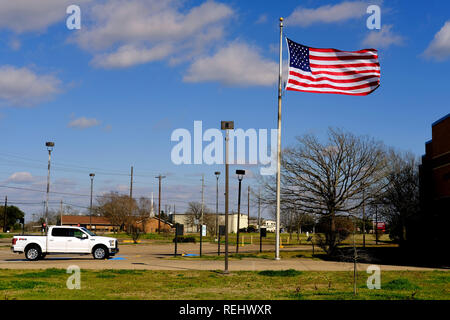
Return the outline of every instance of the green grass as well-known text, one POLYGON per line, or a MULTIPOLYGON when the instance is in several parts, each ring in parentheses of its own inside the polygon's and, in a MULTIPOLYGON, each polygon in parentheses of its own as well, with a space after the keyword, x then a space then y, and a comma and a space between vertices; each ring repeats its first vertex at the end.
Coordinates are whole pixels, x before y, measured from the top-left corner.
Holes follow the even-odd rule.
POLYGON ((384 287, 385 289, 390 290, 413 290, 420 289, 420 287, 413 283, 408 279, 402 278, 398 278, 400 279, 395 279, 387 283, 384 287))
POLYGON ((258 274, 260 275, 272 277, 293 277, 301 275, 302 273, 303 272, 299 271, 293 269, 290 269, 286 270, 270 270, 260 271, 258 274))
POLYGON ((289 299, 328 300, 345 299, 395 300, 424 299, 450 299, 450 273, 442 271, 417 272, 413 271, 382 271, 382 282, 380 290, 369 290, 366 286, 368 273, 358 272, 358 296, 353 296, 352 272, 316 272, 289 270, 269 270, 256 272, 248 271, 232 272, 227 276, 218 271, 182 271, 128 270, 81 270, 81 290, 70 290, 66 288, 66 281, 70 275, 63 270, 54 269, 42 270, 12 270, 0 269, 0 299, 164 299, 255 299, 266 300, 289 299))

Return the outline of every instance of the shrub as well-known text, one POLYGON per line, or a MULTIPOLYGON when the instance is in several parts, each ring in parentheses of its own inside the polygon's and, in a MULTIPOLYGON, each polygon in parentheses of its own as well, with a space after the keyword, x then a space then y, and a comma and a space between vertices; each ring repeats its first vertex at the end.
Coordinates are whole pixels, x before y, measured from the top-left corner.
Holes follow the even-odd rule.
MULTIPOLYGON (((196 240, 194 236, 178 236, 177 239, 178 237, 178 242, 181 243, 196 243, 196 240)), ((175 242, 175 238, 174 237, 173 242, 175 242)))

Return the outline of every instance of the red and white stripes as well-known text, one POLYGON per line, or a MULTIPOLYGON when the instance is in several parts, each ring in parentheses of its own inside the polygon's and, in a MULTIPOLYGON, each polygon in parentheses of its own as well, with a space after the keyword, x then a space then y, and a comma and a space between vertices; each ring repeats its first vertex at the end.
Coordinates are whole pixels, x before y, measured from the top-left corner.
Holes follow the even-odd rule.
POLYGON ((380 65, 378 61, 378 52, 374 49, 368 49, 350 52, 333 49, 323 49, 309 48, 309 61, 311 72, 305 71, 292 67, 289 68, 289 75, 286 90, 321 93, 341 94, 352 95, 367 95, 374 91, 380 84, 380 65))

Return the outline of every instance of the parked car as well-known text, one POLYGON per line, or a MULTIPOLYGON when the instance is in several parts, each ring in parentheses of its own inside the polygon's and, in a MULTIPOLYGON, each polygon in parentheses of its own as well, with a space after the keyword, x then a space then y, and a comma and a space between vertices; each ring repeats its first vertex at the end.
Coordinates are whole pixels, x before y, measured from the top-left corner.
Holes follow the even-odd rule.
POLYGON ((105 259, 116 254, 119 250, 118 245, 118 240, 114 238, 100 236, 96 236, 94 233, 83 227, 57 226, 50 226, 46 236, 32 236, 28 235, 14 236, 12 240, 12 244, 11 251, 19 254, 24 253, 27 260, 34 261, 45 258, 46 254, 92 254, 95 259, 105 259))

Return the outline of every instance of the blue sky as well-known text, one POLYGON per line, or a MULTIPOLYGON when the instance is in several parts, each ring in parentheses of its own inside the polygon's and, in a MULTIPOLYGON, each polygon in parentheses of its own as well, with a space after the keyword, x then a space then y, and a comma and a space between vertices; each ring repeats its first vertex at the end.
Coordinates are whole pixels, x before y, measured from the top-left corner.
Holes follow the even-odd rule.
MULTIPOLYGON (((81 30, 68 30, 66 26, 66 8, 74 1, 64 0, 20 0, 12 1, 0 0, 0 186, 45 190, 47 154, 44 141, 55 141, 56 146, 52 155, 52 191, 89 195, 89 172, 95 172, 95 195, 112 190, 127 192, 130 166, 134 166, 135 178, 134 195, 147 196, 157 192, 157 174, 167 174, 163 187, 163 206, 176 204, 178 211, 184 211, 186 201, 201 200, 200 174, 204 173, 206 178, 206 203, 213 209, 215 205, 215 170, 223 171, 223 166, 189 165, 177 166, 171 163, 170 152, 175 143, 170 141, 171 132, 179 127, 193 131, 193 120, 203 120, 203 129, 220 127, 220 120, 234 120, 237 128, 276 128, 277 101, 278 17, 285 17, 285 34, 295 41, 309 46, 353 50, 373 47, 379 50, 381 69, 381 88, 367 97, 358 97, 287 92, 283 97, 283 146, 292 145, 296 136, 309 132, 325 138, 327 127, 340 127, 357 134, 368 134, 390 146, 420 155, 424 152, 424 143, 431 138, 431 123, 449 113, 450 25, 450 3, 442 1, 413 2, 409 1, 267 1, 158 1, 154 0, 108 1, 81 0, 77 2, 81 9, 81 30), (368 30, 366 9, 372 3, 381 7, 381 30, 368 30)), ((45 193, 0 187, 0 197, 7 196, 29 214, 41 212, 45 193)), ((60 200, 83 207, 88 207, 89 197, 51 194, 52 208, 60 200)), ((255 186, 255 179, 250 177, 243 182, 255 186)), ((232 210, 236 200, 232 197, 232 210)))

